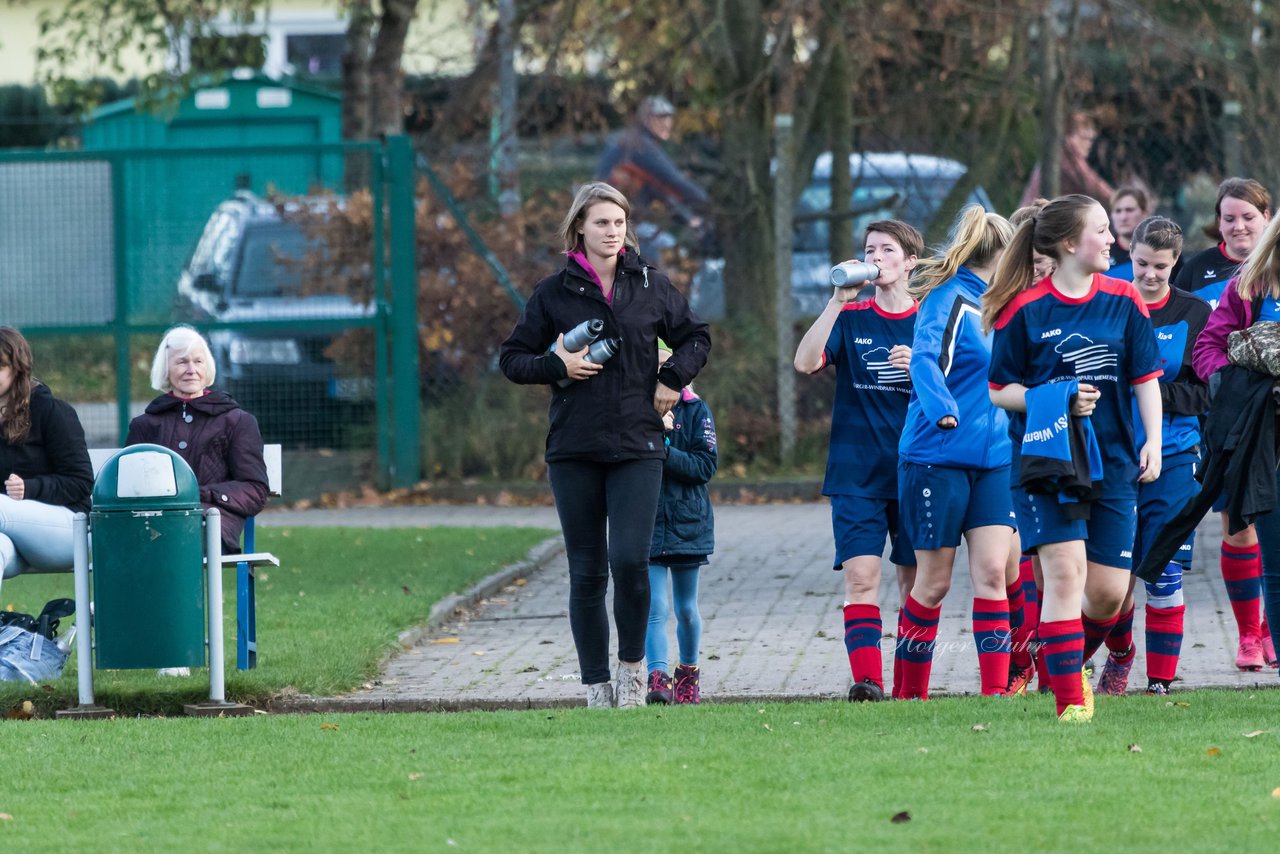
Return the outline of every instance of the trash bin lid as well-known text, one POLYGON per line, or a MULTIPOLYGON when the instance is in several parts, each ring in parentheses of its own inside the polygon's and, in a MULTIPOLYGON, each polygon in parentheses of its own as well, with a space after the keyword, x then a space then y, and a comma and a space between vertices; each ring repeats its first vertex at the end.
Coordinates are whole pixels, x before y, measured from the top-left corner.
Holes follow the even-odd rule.
POLYGON ((200 505, 200 492, 196 477, 189 465, 175 452, 162 446, 153 444, 139 444, 122 449, 110 458, 102 467, 95 481, 92 497, 93 511, 128 510, 198 509, 200 505))

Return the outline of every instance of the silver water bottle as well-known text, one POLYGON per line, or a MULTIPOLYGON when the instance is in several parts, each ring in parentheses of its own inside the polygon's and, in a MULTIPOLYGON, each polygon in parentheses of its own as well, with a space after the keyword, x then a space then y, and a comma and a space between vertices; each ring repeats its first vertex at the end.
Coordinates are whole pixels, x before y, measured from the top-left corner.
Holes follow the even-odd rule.
MULTIPOLYGON (((575 352, 595 342, 604 329, 604 322, 600 319, 590 319, 582 322, 564 334, 563 340, 567 352, 575 352)), ((550 353, 555 351, 557 343, 553 342, 546 352, 550 353)))
MULTIPOLYGON (((615 354, 621 343, 621 337, 615 337, 595 340, 590 346, 583 360, 597 364, 602 364, 615 354)), ((571 378, 565 377, 557 382, 559 387, 565 388, 575 381, 571 378)))
POLYGON ((847 261, 832 268, 830 274, 830 283, 837 288, 844 288, 860 286, 879 277, 881 273, 880 268, 875 264, 867 262, 847 261))

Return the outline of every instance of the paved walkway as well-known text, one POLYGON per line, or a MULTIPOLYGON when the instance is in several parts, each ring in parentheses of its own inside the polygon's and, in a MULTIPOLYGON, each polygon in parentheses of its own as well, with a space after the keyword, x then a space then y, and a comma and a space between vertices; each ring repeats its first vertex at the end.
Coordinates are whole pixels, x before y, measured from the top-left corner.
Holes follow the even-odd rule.
MULTIPOLYGON (((700 600, 704 623, 702 654, 704 696, 717 699, 826 698, 845 696, 851 679, 843 644, 840 576, 829 568, 832 557, 829 511, 824 503, 716 507, 718 552, 703 571, 700 600)), ((546 550, 550 557, 521 584, 511 584, 460 617, 422 635, 413 646, 389 662, 382 679, 367 689, 329 702, 334 707, 392 709, 503 708, 584 703, 567 615, 567 567, 562 548, 546 550)), ((1233 666, 1236 645, 1235 628, 1218 567, 1218 522, 1215 515, 1201 524, 1193 570, 1186 575, 1187 625, 1178 688, 1277 686, 1276 672, 1240 673, 1233 666)), ((268 526, 515 526, 558 528, 554 509, 547 507, 428 506, 326 511, 268 512, 259 521, 268 526)), ((962 549, 950 595, 944 605, 931 684, 933 695, 978 692, 978 679, 969 618, 971 593, 962 549)), ((892 633, 899 597, 887 564, 882 602, 888 632, 892 633)), ((1130 682, 1132 689, 1146 687, 1141 653, 1130 682)), ((892 669, 892 639, 885 639, 886 682, 892 669)), ((1135 640, 1142 653, 1142 604, 1135 623, 1135 640)), ((667 630, 675 650, 673 621, 667 630)))

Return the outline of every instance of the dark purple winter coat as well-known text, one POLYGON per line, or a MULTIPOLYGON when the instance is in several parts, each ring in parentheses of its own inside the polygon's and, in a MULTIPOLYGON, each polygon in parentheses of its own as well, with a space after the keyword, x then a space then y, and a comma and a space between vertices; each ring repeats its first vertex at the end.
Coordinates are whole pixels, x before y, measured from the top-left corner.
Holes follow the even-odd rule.
POLYGON ((198 398, 186 401, 169 394, 155 398, 142 414, 131 421, 125 445, 152 443, 174 450, 192 467, 199 485, 201 501, 205 507, 217 507, 221 514, 223 553, 239 552, 241 535, 246 517, 255 515, 264 508, 268 494, 268 477, 263 456, 263 441, 255 418, 224 392, 211 391, 198 398))

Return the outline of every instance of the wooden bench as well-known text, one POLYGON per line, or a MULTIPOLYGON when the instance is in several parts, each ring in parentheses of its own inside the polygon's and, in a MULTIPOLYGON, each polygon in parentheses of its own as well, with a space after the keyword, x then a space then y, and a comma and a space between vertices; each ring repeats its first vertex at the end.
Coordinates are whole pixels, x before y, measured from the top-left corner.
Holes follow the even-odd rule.
MULTIPOLYGON (((237 670, 255 669, 257 659, 255 578, 257 567, 267 565, 279 567, 279 560, 270 553, 256 551, 255 517, 248 517, 245 521, 242 538, 242 554, 222 555, 221 562, 223 566, 235 565, 237 572, 236 597, 237 631, 237 670)), ((282 496, 282 453, 280 444, 264 445, 264 461, 267 469, 269 495, 274 498, 282 496)), ((89 450, 95 480, 103 465, 121 448, 97 448, 89 450)))

